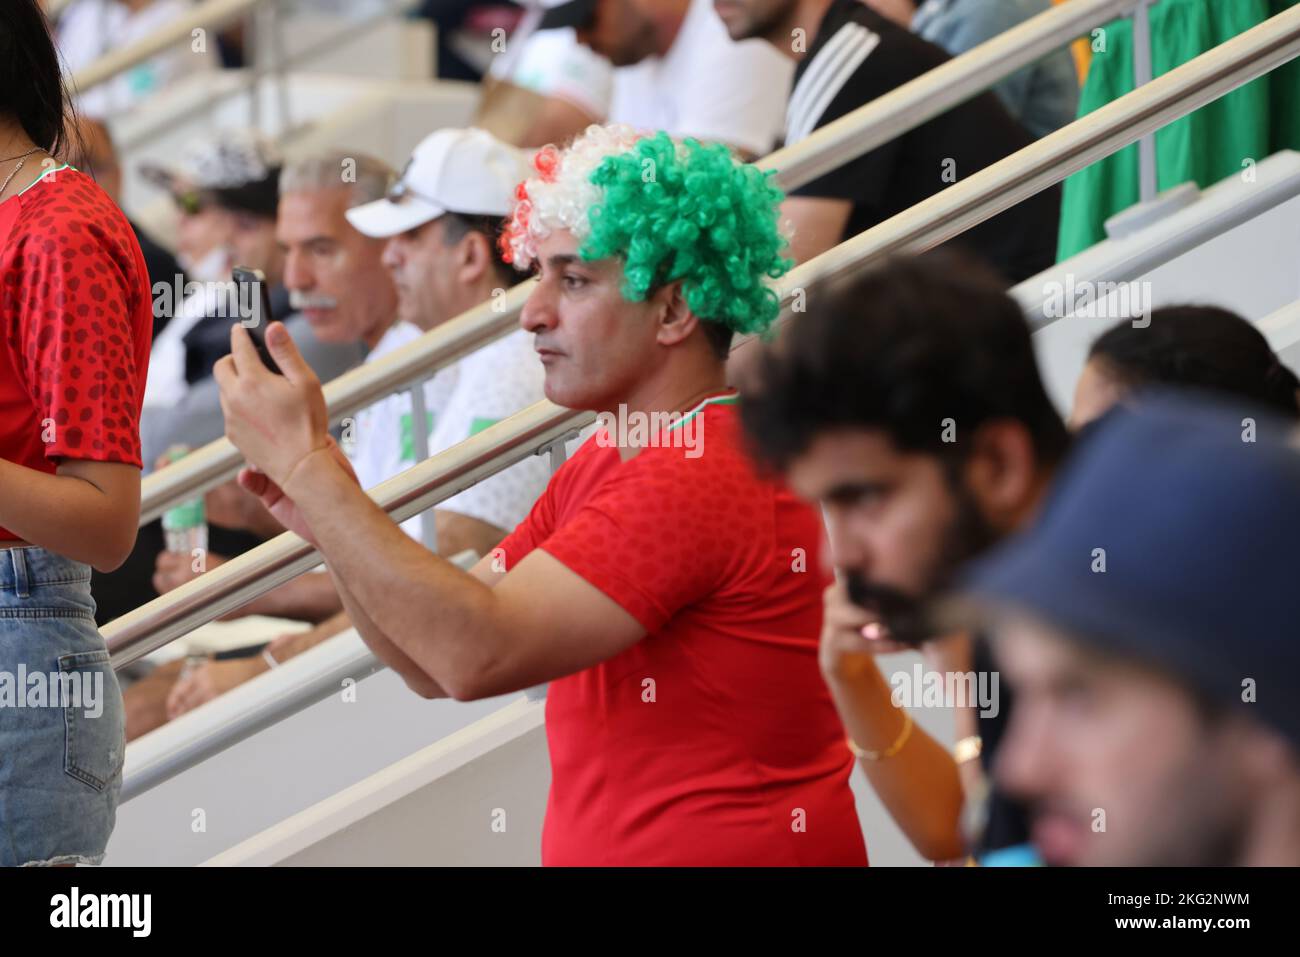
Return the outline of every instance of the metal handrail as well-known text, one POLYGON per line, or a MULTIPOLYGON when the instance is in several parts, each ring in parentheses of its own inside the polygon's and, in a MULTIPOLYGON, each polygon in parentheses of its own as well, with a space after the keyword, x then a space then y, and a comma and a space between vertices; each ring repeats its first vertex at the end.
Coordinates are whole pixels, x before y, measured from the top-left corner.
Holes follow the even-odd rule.
MULTIPOLYGON (((320 556, 311 545, 292 532, 286 532, 105 625, 101 630, 111 652, 113 666, 119 669, 312 568, 320 562, 320 556)), ((562 408, 543 400, 371 489, 368 494, 399 524, 509 466, 570 437, 595 420, 595 413, 562 408)))
MULTIPOLYGON (((124 47, 106 53, 70 78, 68 87, 76 93, 83 93, 181 42, 188 40, 196 28, 218 30, 248 13, 267 14, 271 38, 271 58, 267 65, 254 64, 247 79, 232 87, 215 91, 199 109, 209 108, 217 102, 246 92, 253 94, 252 108, 255 116, 260 108, 255 89, 266 74, 274 75, 279 84, 281 120, 288 126, 284 73, 290 68, 336 49, 390 19, 407 15, 415 8, 418 0, 395 0, 388 6, 291 55, 284 53, 282 28, 276 20, 283 0, 207 0, 186 14, 161 26, 154 32, 124 47)), ((124 142, 136 147, 165 131, 165 124, 136 134, 124 142)))
POLYGON ((108 52, 72 76, 69 86, 76 93, 83 93, 112 79, 119 74, 190 38, 194 29, 217 30, 237 20, 263 0, 206 0, 193 9, 161 26, 152 33, 118 49, 108 52))
MULTIPOLYGON (((286 71, 354 42, 362 35, 396 17, 403 17, 414 9, 419 0, 392 0, 391 4, 363 18, 348 22, 345 28, 311 44, 300 47, 290 55, 283 49, 283 26, 270 21, 269 31, 272 35, 270 61, 264 68, 256 63, 240 72, 247 73, 239 82, 227 85, 221 84, 210 90, 207 98, 190 111, 210 110, 220 101, 244 95, 250 95, 255 127, 258 107, 257 91, 261 82, 269 75, 276 80, 280 102, 281 123, 279 137, 283 140, 299 131, 288 121, 286 71)), ((156 124, 135 128, 132 133, 123 136, 121 144, 124 148, 137 148, 172 130, 175 117, 166 117, 156 124)), ((267 8, 259 7, 256 13, 277 14, 279 9, 277 5, 267 8)))
MULTIPOLYGON (((1115 101, 792 270, 779 285, 784 305, 797 292, 895 252, 920 252, 949 239, 1167 123, 1300 55, 1300 6, 1295 6, 1115 101)), ((106 625, 103 632, 118 668, 286 581, 320 560, 309 544, 288 532, 106 625)), ((371 495, 398 522, 595 420, 592 412, 574 412, 542 401, 374 488, 371 495)))
MULTIPOLYGON (((756 163, 762 169, 774 171, 777 184, 790 191, 904 133, 984 91, 1002 79, 1095 26, 1133 8, 1137 0, 1070 0, 1030 19, 821 128, 797 144, 776 151, 756 163)), ((429 377, 446 364, 516 328, 518 314, 531 288, 531 280, 488 307, 482 305, 444 324, 379 362, 365 364, 326 386, 326 401, 334 424, 379 399, 429 377)), ((226 439, 219 440, 147 477, 142 484, 141 525, 156 519, 168 508, 234 476, 243 460, 226 439)))

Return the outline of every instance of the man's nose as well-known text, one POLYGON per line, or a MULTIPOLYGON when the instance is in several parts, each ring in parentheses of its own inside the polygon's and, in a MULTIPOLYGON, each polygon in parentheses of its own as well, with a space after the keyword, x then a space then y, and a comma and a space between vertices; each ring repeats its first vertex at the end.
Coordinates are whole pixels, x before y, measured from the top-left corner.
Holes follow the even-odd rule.
POLYGON ((381 256, 381 264, 391 272, 400 266, 401 262, 400 250, 395 239, 390 239, 385 244, 381 256))
POLYGON ((315 284, 315 280, 310 271, 306 266, 301 255, 296 250, 290 250, 286 253, 284 267, 284 284, 287 289, 303 291, 311 289, 315 284))
POLYGON ((827 505, 823 510, 830 555, 834 566, 838 568, 854 570, 865 573, 870 565, 870 547, 861 535, 856 533, 843 509, 827 505))
POLYGON ((1026 709, 1021 708, 1011 713, 1007 730, 999 747, 993 772, 998 784, 1010 794, 1029 799, 1045 793, 1046 783, 1052 772, 1051 767, 1055 752, 1051 744, 1050 721, 1038 720, 1027 720, 1026 709))
POLYGON ((520 314, 520 325, 526 331, 534 334, 555 328, 558 319, 552 294, 546 284, 539 282, 526 300, 520 314))

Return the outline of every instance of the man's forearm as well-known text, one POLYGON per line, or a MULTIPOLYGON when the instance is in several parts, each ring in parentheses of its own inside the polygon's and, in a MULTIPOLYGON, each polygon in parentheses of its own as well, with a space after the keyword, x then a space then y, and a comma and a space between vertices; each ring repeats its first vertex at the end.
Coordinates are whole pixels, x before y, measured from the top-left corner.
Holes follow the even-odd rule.
POLYGON ((492 589, 414 542, 329 457, 322 457, 309 469, 304 469, 286 490, 306 519, 337 582, 341 583, 339 594, 366 641, 389 641, 427 675, 454 696, 496 658, 501 638, 492 628, 492 589))
POLYGON ((308 572, 260 596, 239 609, 240 616, 260 615, 293 619, 319 624, 342 610, 342 604, 330 575, 308 572))
POLYGON ((282 636, 271 643, 270 650, 277 661, 283 662, 302 653, 351 627, 352 623, 345 610, 339 612, 307 631, 282 636))
POLYGON ((365 643, 380 660, 403 679, 412 690, 426 698, 448 697, 447 692, 414 661, 387 637, 373 621, 339 575, 332 571, 337 589, 345 609, 344 613, 365 643))

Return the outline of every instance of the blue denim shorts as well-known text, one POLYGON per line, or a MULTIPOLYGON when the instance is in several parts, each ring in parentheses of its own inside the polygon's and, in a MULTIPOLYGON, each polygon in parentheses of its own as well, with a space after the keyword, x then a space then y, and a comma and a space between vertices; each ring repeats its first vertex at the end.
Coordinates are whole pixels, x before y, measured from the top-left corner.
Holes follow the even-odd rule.
POLYGON ((95 622, 89 567, 36 547, 0 549, 0 865, 100 863, 115 821, 125 748, 122 694, 95 622))

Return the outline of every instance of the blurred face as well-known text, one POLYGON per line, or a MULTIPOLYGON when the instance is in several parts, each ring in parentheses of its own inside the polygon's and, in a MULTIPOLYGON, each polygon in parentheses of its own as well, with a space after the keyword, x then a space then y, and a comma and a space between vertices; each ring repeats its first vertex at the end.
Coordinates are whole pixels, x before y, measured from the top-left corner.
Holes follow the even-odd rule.
POLYGON ((650 15, 657 0, 599 0, 591 22, 587 26, 577 29, 578 40, 611 61, 616 66, 626 66, 634 64, 655 53, 655 25, 650 15))
POLYGON ((283 255, 277 243, 275 219, 244 211, 231 211, 232 221, 231 249, 234 265, 243 265, 262 270, 271 285, 279 285, 282 278, 283 255))
MULTIPOLYGON (((202 262, 216 250, 231 250, 235 228, 234 217, 229 211, 212 205, 205 205, 194 212, 180 211, 177 227, 177 253, 183 267, 190 269, 202 262)), ((197 278, 219 278, 214 276, 197 278)))
MULTIPOLYGON (((714 9, 734 41, 759 37, 788 51, 792 39, 790 31, 795 25, 791 19, 795 14, 796 3, 792 0, 714 0, 714 9)), ((817 23, 801 24, 807 30, 809 43, 816 29, 817 23)))
POLYGON ((1016 705, 993 769, 1001 786, 1030 805, 1033 841, 1047 863, 1057 865, 1158 866, 1226 866, 1237 861, 1245 840, 1252 776, 1241 762, 1252 736, 1240 720, 1205 720, 1186 691, 1161 674, 1085 650, 1039 622, 1012 618, 997 629, 997 651, 1003 674, 1016 693, 1016 705))
POLYGON ((465 244, 473 242, 472 234, 466 234, 458 243, 446 244, 445 220, 438 219, 388 239, 381 260, 390 273, 398 298, 398 318, 428 331, 482 301, 474 281, 482 275, 482 268, 475 269, 469 261, 465 244))
POLYGON ((396 299, 391 280, 382 263, 384 241, 365 237, 348 223, 344 214, 353 196, 349 189, 327 188, 284 193, 280 200, 276 235, 284 257, 284 285, 290 290, 292 308, 303 313, 320 341, 339 343, 362 341, 373 347, 389 324, 396 310, 396 299))
POLYGON ((921 616, 921 605, 942 589, 962 562, 990 545, 998 537, 981 516, 971 496, 946 474, 943 463, 934 455, 900 452, 889 438, 877 430, 845 429, 821 433, 787 471, 787 483, 800 498, 823 506, 834 564, 845 572, 851 598, 859 605, 878 612, 896 640, 915 643, 931 636, 921 616))
POLYGON ((586 262, 578 258, 578 243, 568 230, 556 230, 538 244, 538 283, 522 310, 520 326, 534 335, 534 345, 545 368, 545 397, 569 409, 614 410, 655 367, 658 295, 639 303, 629 303, 621 294, 622 268, 616 259, 586 262))

